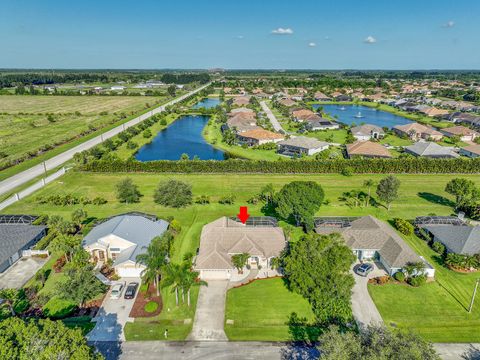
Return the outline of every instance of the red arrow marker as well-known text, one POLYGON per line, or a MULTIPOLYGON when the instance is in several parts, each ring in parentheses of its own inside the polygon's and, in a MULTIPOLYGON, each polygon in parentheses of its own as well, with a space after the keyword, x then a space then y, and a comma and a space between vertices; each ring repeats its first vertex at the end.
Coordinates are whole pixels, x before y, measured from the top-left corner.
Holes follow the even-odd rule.
POLYGON ((239 219, 244 225, 250 216, 250 214, 248 214, 248 210, 246 206, 242 206, 241 205, 239 214, 237 214, 238 219, 239 219))

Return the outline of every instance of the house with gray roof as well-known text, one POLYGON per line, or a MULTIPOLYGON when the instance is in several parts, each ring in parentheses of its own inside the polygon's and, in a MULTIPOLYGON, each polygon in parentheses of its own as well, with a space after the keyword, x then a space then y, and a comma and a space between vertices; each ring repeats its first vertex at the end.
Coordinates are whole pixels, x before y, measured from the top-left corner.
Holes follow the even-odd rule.
POLYGON ((480 226, 469 226, 465 224, 427 224, 418 226, 428 232, 432 239, 441 243, 446 247, 447 252, 449 252, 467 255, 471 255, 480 254, 480 226))
POLYGON ((280 154, 293 157, 297 156, 308 155, 312 155, 325 150, 329 148, 330 144, 326 142, 320 141, 314 138, 301 136, 297 136, 278 142, 278 148, 277 152, 280 154))
POLYGON ((30 223, 0 223, 0 273, 5 271, 22 257, 22 251, 29 249, 35 245, 38 241, 46 235, 46 227, 39 225, 33 225, 30 223))
POLYGON ((140 277, 145 266, 136 262, 137 256, 145 252, 148 246, 154 238, 162 235, 167 231, 169 224, 163 220, 159 220, 154 217, 138 213, 126 214, 116 216, 96 225, 84 238, 82 244, 85 250, 89 252, 94 262, 105 262, 110 259, 113 260, 113 266, 117 274, 121 277, 140 277))
POLYGON ((200 273, 200 278, 209 280, 220 279, 231 279, 233 275, 237 275, 237 270, 232 262, 232 255, 246 253, 250 255, 246 263, 253 269, 266 269, 270 268, 272 259, 279 256, 286 245, 286 240, 282 228, 275 224, 255 224, 247 222, 244 224, 237 220, 226 217, 221 217, 203 227, 200 238, 200 245, 195 262, 194 269, 200 273))
POLYGON ((367 141, 371 139, 380 139, 384 137, 385 137, 385 131, 380 127, 375 125, 369 124, 366 124, 357 126, 351 128, 351 132, 354 137, 358 140, 363 141, 367 141))
POLYGON ((384 267, 390 276, 401 270, 409 263, 425 262, 426 268, 426 274, 430 277, 434 277, 434 269, 411 249, 392 227, 372 216, 362 216, 364 217, 341 218, 333 217, 317 218, 315 221, 315 231, 320 234, 326 234, 337 233, 341 234, 345 241, 346 245, 350 247, 355 255, 360 261, 367 260, 378 260, 384 267))
POLYGON ((458 158, 460 155, 453 151, 451 148, 439 145, 433 142, 429 142, 419 141, 412 145, 405 147, 405 152, 412 155, 432 158, 458 158))

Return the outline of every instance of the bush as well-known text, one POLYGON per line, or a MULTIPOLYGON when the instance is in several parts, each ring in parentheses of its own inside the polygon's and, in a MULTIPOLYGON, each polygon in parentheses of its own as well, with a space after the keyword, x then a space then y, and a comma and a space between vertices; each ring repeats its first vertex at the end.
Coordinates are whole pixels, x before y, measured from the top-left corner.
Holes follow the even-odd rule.
POLYGON ((127 149, 133 150, 138 148, 138 144, 132 141, 128 141, 126 147, 127 145, 127 149))
POLYGON ((150 313, 151 313, 155 312, 158 308, 158 303, 154 301, 149 301, 144 307, 145 312, 150 313))
POLYGON ((426 275, 416 275, 418 276, 413 276, 408 278, 407 282, 412 286, 414 287, 418 287, 423 285, 426 284, 426 275))
POLYGON ((400 282, 404 282, 405 280, 405 274, 401 271, 399 271, 395 273, 393 277, 394 277, 394 279, 400 282))
POLYGON ((414 229, 413 225, 409 222, 403 219, 399 218, 395 218, 394 221, 394 225, 397 230, 401 233, 408 236, 412 235, 414 233, 414 229))
POLYGON ((442 255, 444 254, 446 249, 444 245, 440 242, 436 241, 432 243, 432 249, 439 254, 442 255))
POLYGON ((175 233, 176 234, 178 234, 181 230, 181 225, 179 221, 175 219, 174 219, 170 221, 169 229, 175 233))
POLYGON ((192 203, 192 188, 190 184, 177 180, 172 179, 165 181, 161 181, 154 195, 154 202, 161 205, 168 207, 179 208, 184 207, 192 203))
POLYGON ((151 130, 149 129, 145 129, 147 130, 143 131, 143 137, 146 138, 150 138, 152 135, 151 130))
POLYGON ((210 202, 210 200, 208 196, 206 195, 202 195, 198 197, 197 197, 195 201, 195 203, 204 205, 205 204, 209 204, 210 202))
POLYGON ((349 177, 353 175, 353 171, 351 167, 344 167, 341 172, 342 175, 345 176, 349 177))
POLYGON ((53 266, 55 273, 60 273, 62 269, 66 263, 66 260, 64 255, 57 259, 53 266))
POLYGON ((220 204, 224 204, 229 205, 234 204, 235 200, 235 196, 233 195, 228 195, 220 198, 219 201, 220 204))
POLYGON ((102 205, 107 203, 107 200, 101 197, 96 197, 92 200, 92 204, 95 205, 102 205))
POLYGON ((133 182, 130 178, 126 178, 119 181, 116 185, 116 195, 119 202, 124 203, 135 203, 139 202, 141 196, 142 196, 139 190, 137 185, 133 183, 133 182))
POLYGON ((66 300, 54 297, 49 300, 43 307, 43 311, 46 316, 51 318, 58 319, 64 318, 71 314, 75 310, 76 306, 72 301, 66 300))
POLYGON ((48 234, 38 241, 34 247, 35 250, 43 250, 48 247, 48 246, 53 239, 58 235, 54 230, 50 230, 48 233, 48 234))

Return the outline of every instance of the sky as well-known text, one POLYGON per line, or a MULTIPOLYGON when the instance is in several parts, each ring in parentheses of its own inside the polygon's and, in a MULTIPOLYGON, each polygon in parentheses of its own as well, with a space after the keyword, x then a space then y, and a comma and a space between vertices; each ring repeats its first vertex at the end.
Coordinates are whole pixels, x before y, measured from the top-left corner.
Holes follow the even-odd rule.
POLYGON ((0 0, 0 68, 52 68, 185 69, 223 68, 232 69, 480 69, 480 1, 476 0, 307 0, 110 0, 0 0))

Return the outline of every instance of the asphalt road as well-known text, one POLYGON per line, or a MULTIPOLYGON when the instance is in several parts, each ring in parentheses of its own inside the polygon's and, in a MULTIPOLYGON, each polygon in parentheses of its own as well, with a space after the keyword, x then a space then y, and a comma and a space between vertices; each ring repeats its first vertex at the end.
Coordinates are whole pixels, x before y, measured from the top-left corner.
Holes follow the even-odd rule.
MULTIPOLYGON (((122 343, 116 342, 108 342, 92 343, 98 350, 104 354, 107 360, 155 360, 159 359, 190 360, 255 360, 259 359, 266 360, 309 360, 318 359, 319 353, 315 347, 296 346, 283 343, 255 342, 197 342, 135 341, 122 343)), ((480 360, 480 344, 460 344, 440 343, 433 345, 443 360, 455 360, 459 359, 480 360)))
POLYGON ((286 134, 285 130, 284 130, 279 122, 275 116, 267 105, 265 101, 261 101, 260 104, 263 110, 266 114, 272 125, 275 130, 275 131, 280 132, 286 134))
POLYGON ((72 159, 75 153, 87 150, 101 143, 105 140, 114 136, 126 129, 143 121, 154 115, 164 111, 166 107, 178 103, 187 97, 196 93, 202 90, 210 84, 206 84, 165 104, 158 107, 108 131, 79 145, 51 158, 43 163, 39 164, 6 179, 0 182, 0 195, 4 194, 29 181, 45 173, 45 167, 47 171, 57 167, 72 159))

